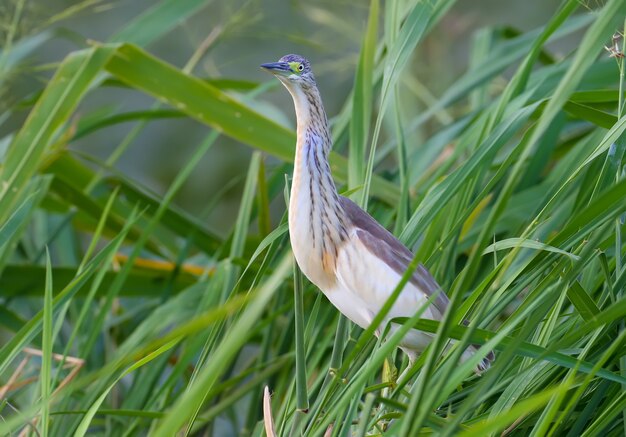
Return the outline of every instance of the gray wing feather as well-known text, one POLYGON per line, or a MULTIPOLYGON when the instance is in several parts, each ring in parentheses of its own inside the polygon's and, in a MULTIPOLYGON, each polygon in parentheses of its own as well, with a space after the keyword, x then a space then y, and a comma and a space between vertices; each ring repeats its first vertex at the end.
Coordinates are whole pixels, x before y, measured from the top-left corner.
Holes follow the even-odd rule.
MULTIPOLYGON (((356 229, 356 235, 369 251, 382 260, 400 275, 404 274, 413 258, 413 254, 397 239, 366 212, 349 199, 340 196, 340 203, 347 217, 356 229)), ((409 281, 429 297, 439 291, 433 303, 436 309, 443 315, 449 304, 448 298, 432 276, 424 266, 419 264, 409 281)))
MULTIPOLYGON (((411 251, 366 212, 348 198, 340 196, 340 203, 352 225, 357 229, 355 233, 367 249, 381 259, 400 275, 404 274, 413 258, 411 251)), ((433 303, 436 309, 443 315, 449 305, 449 299, 433 277, 423 265, 419 264, 410 279, 412 283, 429 297, 439 291, 433 303)), ((495 359, 494 353, 489 351, 482 365, 483 370, 489 367, 489 363, 495 359)), ((472 345, 476 350, 481 346, 472 345)), ((468 323, 465 319, 462 324, 467 325, 468 323)))

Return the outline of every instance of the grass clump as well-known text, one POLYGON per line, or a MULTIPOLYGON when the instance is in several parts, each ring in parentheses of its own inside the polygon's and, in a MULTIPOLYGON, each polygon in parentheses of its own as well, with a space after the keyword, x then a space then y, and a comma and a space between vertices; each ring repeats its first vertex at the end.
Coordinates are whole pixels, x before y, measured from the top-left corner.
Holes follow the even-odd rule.
MULTIPOLYGON (((210 49, 230 33, 211 33, 181 68, 149 53, 147 47, 206 7, 205 2, 160 2, 127 23, 107 41, 89 42, 46 70, 54 73, 3 115, 5 152, 0 171, 0 320, 3 341, 0 350, 0 434, 83 435, 261 435, 271 428, 278 435, 623 435, 626 428, 626 369, 623 240, 626 187, 623 171, 625 142, 623 40, 614 30, 623 28, 624 0, 610 0, 590 11, 577 1, 564 1, 542 28, 523 33, 485 27, 473 37, 469 68, 437 98, 427 91, 415 73, 420 43, 440 25, 454 1, 370 2, 371 19, 359 32, 362 48, 355 64, 355 85, 333 122, 335 145, 331 164, 338 184, 368 205, 368 210, 407 244, 447 290, 453 309, 441 322, 413 318, 399 322, 433 333, 435 341, 401 379, 407 363, 395 349, 399 335, 381 341, 351 325, 294 269, 283 211, 285 176, 293 159, 295 133, 258 109, 268 87, 230 77, 208 79, 194 74, 201 59, 214 59, 210 49), (195 120, 207 129, 162 195, 155 193, 115 166, 141 133, 171 119, 195 120), (224 192, 206 192, 204 213, 193 214, 176 200, 214 146, 230 140, 252 148, 234 223, 224 232, 205 224, 224 192), (110 88, 155 99, 142 109, 125 112, 99 107, 78 118, 96 93, 110 88), (82 138, 96 138, 121 123, 132 123, 132 129, 105 159, 92 156, 72 146, 82 138), (472 376, 473 361, 458 365, 458 354, 471 342, 496 351, 495 365, 481 377, 472 376), (574 37, 577 48, 562 58, 554 54, 552 42, 574 37), (459 347, 445 349, 448 339, 457 339, 459 347), (283 218, 272 223, 276 207, 283 218), (273 395, 263 399, 265 385, 273 395)), ((36 48, 53 36, 47 30, 18 36, 0 55, 0 81, 10 78, 36 48)))

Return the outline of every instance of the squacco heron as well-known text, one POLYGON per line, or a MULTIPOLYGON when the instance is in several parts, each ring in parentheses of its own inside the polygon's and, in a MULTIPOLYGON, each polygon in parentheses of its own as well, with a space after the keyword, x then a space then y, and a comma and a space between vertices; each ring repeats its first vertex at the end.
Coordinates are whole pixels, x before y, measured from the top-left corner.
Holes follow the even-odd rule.
MULTIPOLYGON (((367 328, 394 290, 413 258, 412 252, 367 213, 349 199, 338 195, 331 173, 328 158, 332 143, 327 118, 309 61, 298 55, 290 54, 281 58, 278 62, 263 64, 262 68, 271 73, 287 88, 293 98, 297 119, 297 138, 294 169, 289 206, 289 226, 291 245, 298 265, 306 277, 319 288, 336 308, 352 321, 363 328, 367 328)), ((376 332, 377 336, 392 318, 410 317, 427 302, 430 296, 436 294, 432 303, 423 314, 424 318, 440 320, 449 305, 448 298, 425 267, 419 264, 376 332)), ((430 342, 432 335, 412 329, 403 339, 400 346, 412 363, 430 342)), ((479 364, 476 371, 481 372, 487 369, 494 357, 490 351, 479 364)), ((466 359, 477 351, 477 347, 472 345, 463 352, 462 359, 466 359)), ((392 323, 391 331, 399 327, 392 323)))

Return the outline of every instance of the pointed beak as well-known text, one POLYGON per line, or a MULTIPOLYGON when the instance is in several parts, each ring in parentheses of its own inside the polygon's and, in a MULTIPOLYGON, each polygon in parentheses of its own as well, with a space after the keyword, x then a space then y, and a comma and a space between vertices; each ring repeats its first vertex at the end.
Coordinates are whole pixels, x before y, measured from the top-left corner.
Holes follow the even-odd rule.
POLYGON ((271 63, 266 63, 261 65, 260 67, 265 70, 273 74, 286 76, 292 73, 290 66, 287 62, 275 62, 271 63))

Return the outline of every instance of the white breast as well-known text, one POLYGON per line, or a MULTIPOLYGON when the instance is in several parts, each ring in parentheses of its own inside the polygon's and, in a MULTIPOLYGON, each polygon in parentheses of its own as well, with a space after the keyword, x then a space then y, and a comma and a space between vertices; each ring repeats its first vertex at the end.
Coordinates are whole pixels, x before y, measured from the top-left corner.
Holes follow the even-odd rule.
MULTIPOLYGON (((385 263, 369 251, 356 236, 355 232, 351 232, 349 241, 341 248, 338 258, 336 274, 337 280, 334 285, 322 290, 331 302, 345 315, 355 323, 364 328, 370 325, 374 317, 380 310, 400 281, 401 276, 385 263)), ((399 317, 412 317, 427 301, 428 296, 411 283, 407 283, 389 312, 377 330, 382 330, 391 319, 399 317)), ((402 342, 402 346, 417 351, 423 350, 430 341, 430 335, 413 329, 402 342)), ((424 312, 422 317, 432 319, 441 317, 438 311, 431 305, 424 312)), ((398 326, 394 325, 391 329, 392 333, 398 326)))
POLYGON ((316 246, 312 237, 311 230, 314 225, 318 230, 322 226, 318 223, 311 223, 311 220, 321 221, 319 214, 311 214, 311 202, 308 190, 310 177, 307 172, 298 172, 298 179, 294 179, 291 192, 289 211, 289 226, 291 246, 298 265, 302 272, 309 280, 320 288, 325 287, 333 280, 323 268, 322 263, 322 258, 323 254, 319 242, 316 246))

